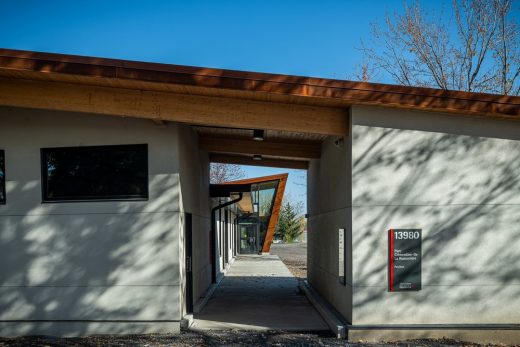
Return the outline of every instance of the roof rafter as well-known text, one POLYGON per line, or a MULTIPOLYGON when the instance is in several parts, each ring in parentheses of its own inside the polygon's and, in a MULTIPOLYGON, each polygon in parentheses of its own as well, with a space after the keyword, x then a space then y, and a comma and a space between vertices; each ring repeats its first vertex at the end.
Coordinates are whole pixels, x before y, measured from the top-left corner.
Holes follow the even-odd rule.
POLYGON ((210 162, 230 164, 234 164, 256 166, 275 167, 282 168, 295 169, 299 169, 306 170, 308 167, 308 161, 292 160, 273 158, 262 158, 262 160, 255 160, 250 157, 244 156, 221 154, 210 153, 209 158, 210 162))
POLYGON ((268 140, 260 141, 256 141, 252 139, 247 139, 227 137, 199 136, 199 149, 214 153, 240 154, 276 156, 308 160, 320 158, 320 143, 277 142, 268 140))

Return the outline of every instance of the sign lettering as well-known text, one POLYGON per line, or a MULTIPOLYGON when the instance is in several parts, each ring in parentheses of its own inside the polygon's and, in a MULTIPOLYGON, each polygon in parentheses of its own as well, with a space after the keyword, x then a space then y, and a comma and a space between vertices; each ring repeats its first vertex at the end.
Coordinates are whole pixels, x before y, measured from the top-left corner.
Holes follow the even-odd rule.
POLYGON ((389 291, 417 291, 421 289, 421 281, 422 233, 421 229, 392 229, 388 231, 389 247, 389 291))

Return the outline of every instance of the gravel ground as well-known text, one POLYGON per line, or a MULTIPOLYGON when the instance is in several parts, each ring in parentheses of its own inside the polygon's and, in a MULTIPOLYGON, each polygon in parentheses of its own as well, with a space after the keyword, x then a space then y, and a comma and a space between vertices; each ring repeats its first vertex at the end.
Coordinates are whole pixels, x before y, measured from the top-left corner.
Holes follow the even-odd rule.
POLYGON ((279 243, 281 244, 271 244, 270 254, 278 255, 283 262, 288 268, 295 277, 299 279, 306 279, 307 275, 307 243, 297 243, 285 244, 279 243))
POLYGON ((274 331, 261 332, 233 331, 224 332, 206 331, 207 332, 184 331, 178 335, 153 334, 143 335, 104 335, 76 338, 61 338, 46 336, 41 336, 10 338, 0 338, 0 346, 101 346, 176 346, 180 347, 195 346, 281 346, 356 346, 424 346, 429 347, 458 346, 485 346, 476 344, 467 343, 446 339, 426 339, 379 343, 373 344, 360 342, 354 343, 349 343, 344 340, 339 340, 329 335, 306 333, 302 334, 274 331))

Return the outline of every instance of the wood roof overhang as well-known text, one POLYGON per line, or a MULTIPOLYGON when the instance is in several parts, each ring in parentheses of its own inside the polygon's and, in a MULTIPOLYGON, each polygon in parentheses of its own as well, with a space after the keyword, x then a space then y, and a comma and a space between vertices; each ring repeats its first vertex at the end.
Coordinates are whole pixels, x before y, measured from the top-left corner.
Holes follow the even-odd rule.
POLYGON ((307 77, 184 66, 4 49, 0 49, 0 105, 123 116, 150 119, 156 122, 173 121, 195 125, 200 137, 200 147, 210 153, 211 160, 217 162, 297 168, 306 168, 308 161, 316 157, 322 140, 327 136, 341 136, 349 132, 348 108, 353 105, 365 105, 450 113, 456 116, 471 116, 520 120, 520 97, 485 94, 307 77), (267 131, 266 141, 259 143, 244 134, 249 129, 263 129, 267 131), (262 162, 254 162, 251 157, 255 153, 263 156, 262 162), (203 127, 212 127, 208 133, 203 127))
POLYGON ((520 118, 520 97, 403 86, 276 74, 263 73, 196 67, 69 55, 5 49, 0 49, 0 76, 27 79, 40 79, 87 84, 94 84, 133 88, 139 85, 154 90, 161 90, 191 93, 197 91, 202 95, 233 97, 329 107, 342 107, 354 104, 409 108, 469 115, 476 115, 516 119, 520 118), (111 85, 110 80, 120 81, 111 85), (178 86, 170 89, 166 86, 178 86), (221 93, 213 93, 221 89, 221 93), (65 78, 74 76, 78 78, 65 78), (269 98, 266 94, 274 96, 269 98), (194 87, 186 89, 182 87, 194 87))

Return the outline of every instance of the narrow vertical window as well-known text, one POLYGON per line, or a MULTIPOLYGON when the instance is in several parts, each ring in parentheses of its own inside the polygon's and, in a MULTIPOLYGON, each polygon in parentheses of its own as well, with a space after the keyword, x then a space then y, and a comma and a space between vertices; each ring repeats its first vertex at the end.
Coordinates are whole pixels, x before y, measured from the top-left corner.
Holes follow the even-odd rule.
POLYGON ((6 202, 6 197, 5 178, 5 154, 4 150, 0 150, 0 204, 5 204, 6 202))

